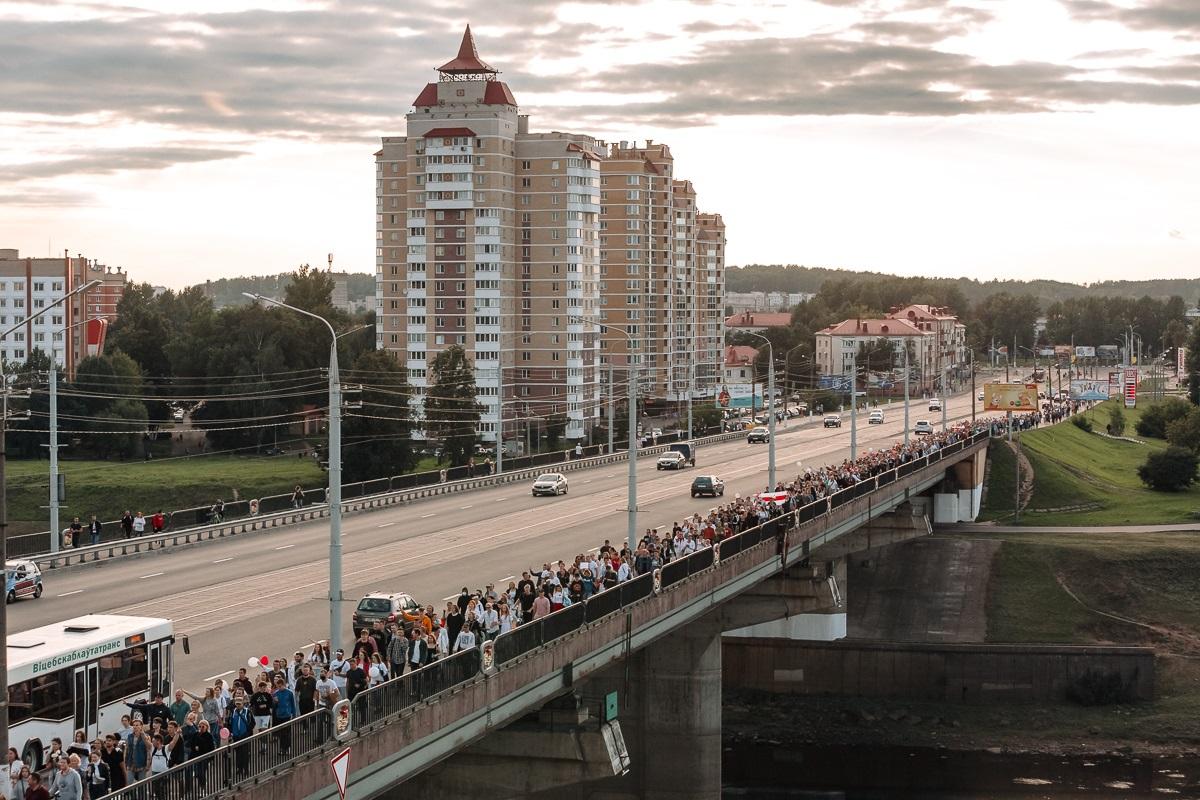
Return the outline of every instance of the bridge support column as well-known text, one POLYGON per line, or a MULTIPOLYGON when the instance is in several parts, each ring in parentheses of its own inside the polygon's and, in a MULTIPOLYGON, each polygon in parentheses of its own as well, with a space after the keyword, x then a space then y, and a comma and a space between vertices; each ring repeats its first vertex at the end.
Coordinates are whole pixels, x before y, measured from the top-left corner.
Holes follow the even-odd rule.
POLYGON ((636 679, 641 683, 641 752, 634 762, 636 771, 642 778, 639 796, 651 800, 718 800, 721 795, 721 734, 722 668, 721 625, 715 620, 706 618, 655 643, 646 650, 636 679))

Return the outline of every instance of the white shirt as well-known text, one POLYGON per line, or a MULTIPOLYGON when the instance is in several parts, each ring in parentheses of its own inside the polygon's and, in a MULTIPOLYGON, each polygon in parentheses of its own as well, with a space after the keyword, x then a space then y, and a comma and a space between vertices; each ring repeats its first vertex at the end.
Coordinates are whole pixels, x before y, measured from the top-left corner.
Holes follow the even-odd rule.
POLYGON ((499 634, 505 634, 512 630, 513 626, 513 619, 511 613, 509 613, 499 617, 499 634))
POLYGON ((476 647, 476 638, 473 632, 464 627, 459 633, 456 640, 456 651, 462 651, 472 649, 476 647))
POLYGON ((629 580, 631 576, 631 570, 629 564, 623 561, 617 571, 617 582, 624 582, 629 580))
POLYGON ((345 659, 341 659, 335 656, 331 661, 330 668, 331 678, 338 688, 340 693, 344 695, 346 688, 346 675, 349 670, 349 664, 345 659))
POLYGON ((133 529, 139 533, 144 532, 146 524, 145 516, 136 516, 133 521, 133 529))
POLYGON ((499 615, 495 608, 490 609, 485 609, 482 613, 482 621, 485 631, 490 633, 498 631, 500 626, 500 622, 499 615))
POLYGON ((330 690, 337 690, 340 696, 340 690, 335 679, 330 678, 326 679, 318 678, 316 685, 319 697, 321 702, 326 702, 330 690))

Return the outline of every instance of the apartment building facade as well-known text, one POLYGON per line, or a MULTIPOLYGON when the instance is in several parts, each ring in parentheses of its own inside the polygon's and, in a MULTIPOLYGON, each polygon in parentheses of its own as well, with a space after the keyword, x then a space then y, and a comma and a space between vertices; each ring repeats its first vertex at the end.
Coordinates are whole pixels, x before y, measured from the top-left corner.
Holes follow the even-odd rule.
POLYGON ((84 357, 101 353, 107 328, 116 318, 118 305, 127 285, 127 275, 120 267, 111 268, 81 255, 39 258, 21 257, 18 249, 0 248, 0 331, 26 321, 27 325, 10 333, 0 344, 0 356, 5 362, 20 363, 28 360, 35 350, 41 350, 69 375, 73 375, 75 367, 84 357), (94 280, 101 281, 97 286, 72 298, 69 302, 35 319, 27 321, 30 316, 79 286, 94 280))
MULTIPOLYGON (((405 363, 413 396, 409 402, 420 415, 432 381, 430 368, 439 351, 460 344, 473 362, 482 415, 479 432, 484 441, 495 442, 502 422, 505 439, 516 439, 526 419, 564 418, 566 439, 582 440, 601 413, 601 386, 608 363, 619 369, 633 360, 643 367, 642 392, 658 396, 683 391, 699 318, 707 323, 706 347, 715 342, 714 375, 719 375, 723 330, 700 312, 695 277, 697 232, 694 193, 673 181, 670 151, 664 146, 614 147, 583 133, 531 132, 510 90, 493 67, 480 59, 468 26, 456 57, 438 68, 438 79, 423 88, 407 117, 407 135, 384 138, 376 157, 376 210, 377 346, 393 352, 405 363)), ((705 256, 706 290, 713 298, 724 293, 724 231, 717 217, 707 228, 713 254, 705 256), (709 287, 707 274, 721 281, 709 287)))

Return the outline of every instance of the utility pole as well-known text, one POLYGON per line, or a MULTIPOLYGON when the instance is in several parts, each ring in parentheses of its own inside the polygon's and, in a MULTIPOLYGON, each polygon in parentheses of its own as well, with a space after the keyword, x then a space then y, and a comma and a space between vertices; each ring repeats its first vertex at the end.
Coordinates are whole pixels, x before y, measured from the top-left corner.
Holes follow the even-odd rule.
POLYGON ((851 397, 851 427, 850 458, 852 462, 857 456, 857 377, 856 352, 851 352, 851 375, 850 379, 851 397))
POLYGON ((695 363, 693 358, 689 364, 689 377, 687 407, 687 441, 691 441, 693 437, 693 396, 695 388, 695 363))
MULTIPOLYGON (((1014 518, 1017 523, 1020 519, 1020 451, 1019 434, 1016 439, 1015 472, 1016 479, 1015 484, 1014 509, 1014 518)), ((1010 427, 1010 439, 1013 434, 1010 427)), ((1010 414, 1010 426, 1011 424, 1011 412, 1010 414)))
POLYGON ((971 393, 971 407, 972 423, 976 418, 976 401, 977 397, 976 382, 976 377, 974 365, 974 352, 972 347, 970 354, 971 393))
POLYGON ((638 440, 636 434, 637 395, 638 391, 637 372, 634 355, 629 353, 628 442, 628 504, 627 533, 628 547, 631 557, 636 550, 637 524, 637 488, 636 484, 638 440))
POLYGON ((50 526, 50 549, 52 553, 58 553, 60 544, 60 508, 58 450, 57 379, 56 363, 52 356, 49 374, 49 446, 50 475, 49 498, 50 526))
POLYGON ((942 432, 944 433, 947 429, 947 407, 949 399, 949 393, 946 388, 948 368, 943 374, 941 406, 942 418, 942 432))
POLYGON ((612 454, 614 449, 614 369, 610 360, 609 367, 608 394, 608 454, 612 454))
POLYGON ((503 441, 504 425, 504 394, 503 365, 498 370, 498 395, 499 397, 497 409, 497 429, 495 474, 499 475, 503 472, 504 440, 503 441))
POLYGON ((904 444, 907 446, 909 442, 909 432, 910 424, 909 420, 910 410, 909 381, 910 383, 908 353, 908 341, 906 340, 904 344, 904 359, 903 361, 904 369, 904 444))

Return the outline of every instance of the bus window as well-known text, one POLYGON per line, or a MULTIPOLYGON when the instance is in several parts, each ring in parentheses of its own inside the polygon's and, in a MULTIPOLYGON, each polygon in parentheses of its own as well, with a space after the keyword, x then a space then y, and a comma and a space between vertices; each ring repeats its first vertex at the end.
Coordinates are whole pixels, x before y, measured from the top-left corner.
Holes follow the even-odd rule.
POLYGON ((63 720, 73 716, 74 710, 72 675, 73 671, 69 669, 37 677, 32 680, 30 704, 31 706, 30 715, 36 719, 63 720))
POLYGON ((9 720, 10 724, 22 721, 29 718, 31 714, 30 681, 25 681, 9 687, 9 720))
POLYGON ((149 684, 148 666, 144 647, 136 647, 111 656, 107 656, 99 660, 99 705, 104 706, 139 693, 146 694, 149 684))

